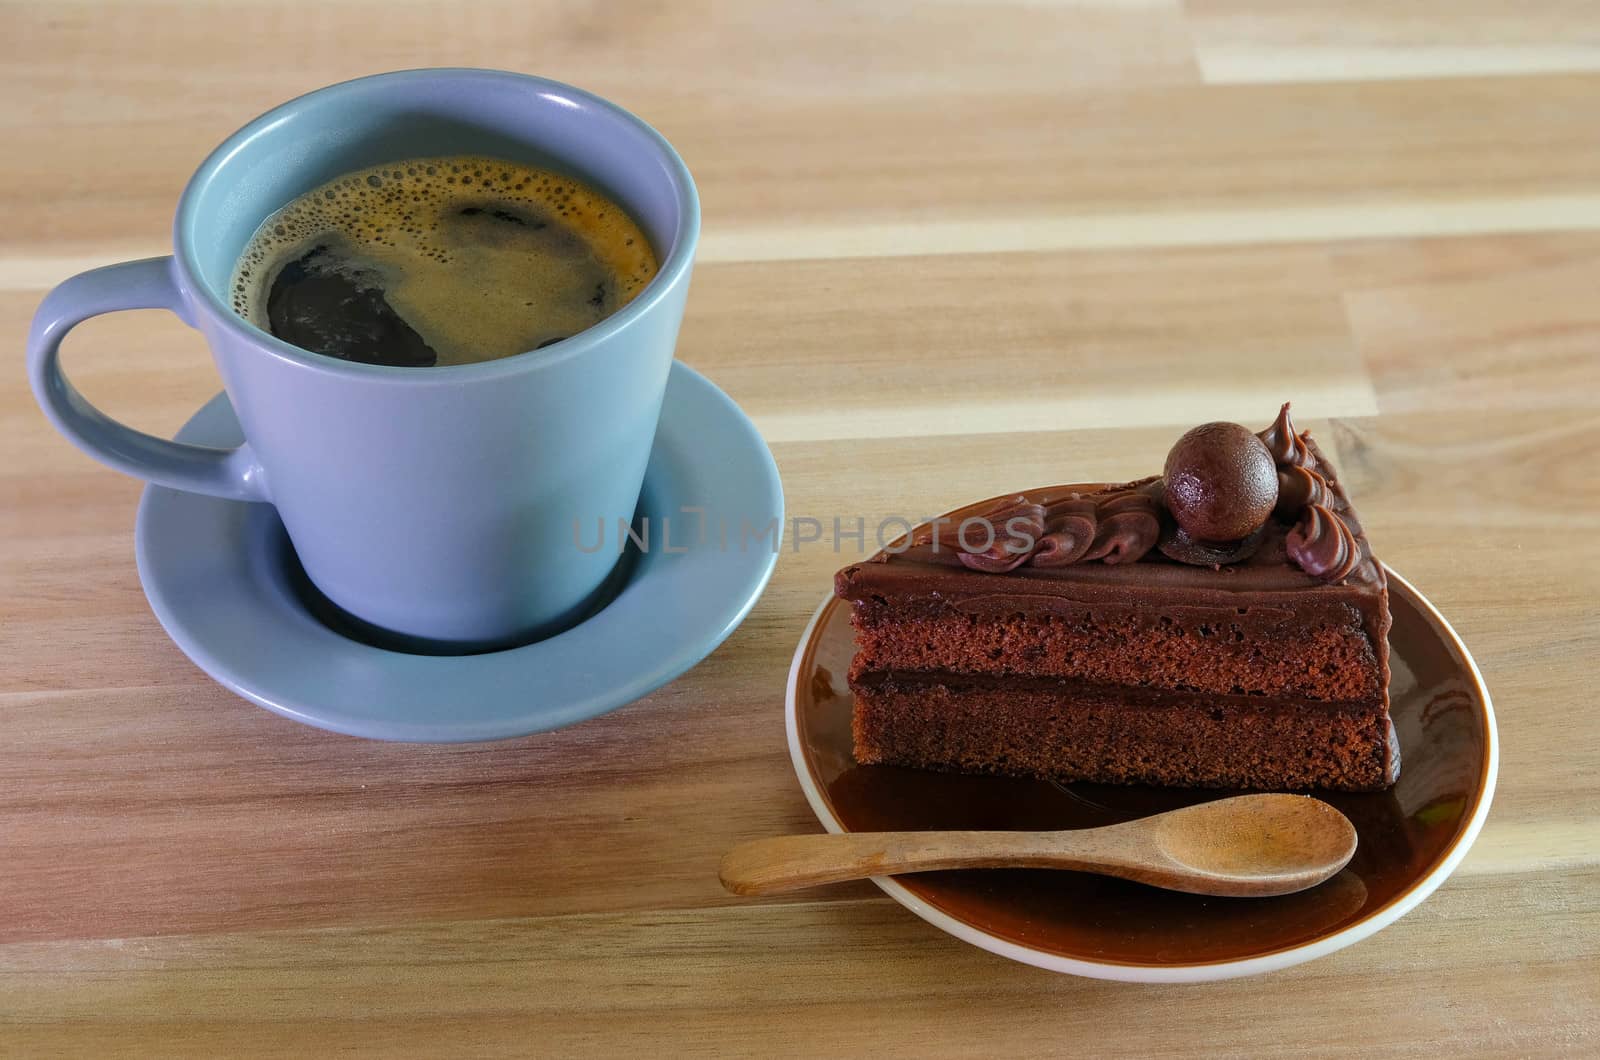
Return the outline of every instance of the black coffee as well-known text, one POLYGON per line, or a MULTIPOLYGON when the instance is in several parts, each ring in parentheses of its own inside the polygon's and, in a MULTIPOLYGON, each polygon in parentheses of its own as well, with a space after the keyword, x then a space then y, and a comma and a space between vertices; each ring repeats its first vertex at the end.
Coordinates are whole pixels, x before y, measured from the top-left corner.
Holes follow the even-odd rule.
POLYGON ((232 289, 233 309, 251 322, 304 349, 363 363, 410 367, 472 363, 506 357, 552 344, 598 323, 624 306, 655 276, 658 265, 648 241, 628 214, 589 186, 549 171, 486 157, 448 157, 392 163, 350 174, 308 192, 265 220, 236 265, 232 289))

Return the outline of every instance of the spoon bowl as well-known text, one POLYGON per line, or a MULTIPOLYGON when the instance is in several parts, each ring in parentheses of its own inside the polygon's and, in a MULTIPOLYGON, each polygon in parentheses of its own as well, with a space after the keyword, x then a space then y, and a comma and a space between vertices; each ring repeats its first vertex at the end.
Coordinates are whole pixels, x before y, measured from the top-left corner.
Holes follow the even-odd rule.
MULTIPOLYGON (((1343 868, 1354 854, 1358 836, 1352 823, 1334 807, 1313 797, 1280 794, 1264 794, 1225 799, 1190 806, 1131 823, 1149 825, 1157 849, 1173 862, 1171 871, 1195 880, 1210 877, 1233 890, 1197 892, 1244 894, 1247 888, 1261 887, 1247 892, 1266 895, 1288 893, 1316 885, 1343 868)), ((1189 890, 1193 888, 1160 883, 1170 889, 1189 890)))
POLYGON ((724 856, 719 874, 725 887, 736 894, 757 895, 875 876, 950 869, 1030 867, 1064 869, 1114 876, 1168 889, 1208 895, 1247 897, 1288 894, 1314 886, 1338 873, 1354 854, 1357 838, 1353 825, 1333 806, 1305 795, 1253 794, 1207 802, 1132 821, 1093 829, 1037 832, 979 831, 887 832, 775 837, 744 843, 724 856))

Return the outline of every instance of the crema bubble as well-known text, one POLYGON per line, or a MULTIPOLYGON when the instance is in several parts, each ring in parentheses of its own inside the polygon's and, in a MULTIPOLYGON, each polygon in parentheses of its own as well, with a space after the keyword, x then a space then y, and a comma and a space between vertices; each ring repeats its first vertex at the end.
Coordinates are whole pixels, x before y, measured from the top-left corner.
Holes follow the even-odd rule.
POLYGON ((586 184, 552 171, 498 159, 471 156, 401 160, 347 174, 300 196, 263 222, 239 259, 232 281, 231 304, 238 314, 283 339, 315 352, 357 361, 408 367, 461 364, 496 359, 548 346, 598 323, 628 304, 654 278, 658 265, 649 241, 626 211, 586 184))

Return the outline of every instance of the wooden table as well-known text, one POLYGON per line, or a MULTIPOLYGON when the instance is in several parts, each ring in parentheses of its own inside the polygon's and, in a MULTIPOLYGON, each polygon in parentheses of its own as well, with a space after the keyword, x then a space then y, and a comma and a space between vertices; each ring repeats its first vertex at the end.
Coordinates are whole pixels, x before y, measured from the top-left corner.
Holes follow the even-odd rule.
MULTIPOLYGON (((1600 1042, 1600 712, 1593 701, 1600 617, 1600 6, 1579 1, 1135 0, 835 3, 761 9, 730 0, 642 6, 501 2, 33 2, 0 5, 0 321, 15 350, 0 404, 0 1054, 417 1054, 967 1054, 1118 1053, 1595 1054, 1600 1042), (388 746, 306 730, 216 687, 171 645, 146 606, 133 566, 132 525, 140 484, 95 466, 50 431, 21 381, 21 334, 43 291, 79 268, 164 251, 176 193, 208 148, 257 112, 311 87, 381 69, 447 63, 524 69, 583 84, 643 114, 678 145, 701 181, 706 237, 678 353, 740 401, 772 441, 794 516, 934 511, 1012 486, 1149 472, 1182 427, 1213 417, 1265 424, 1285 397, 1336 454, 1382 556, 1430 594, 1474 649, 1497 702, 1504 746, 1499 793, 1483 836, 1452 881, 1389 931, 1328 958, 1264 978, 1181 988, 1095 983, 1012 964, 943 936, 863 883, 762 902, 731 899, 716 884, 717 858, 740 838, 817 829, 788 766, 781 720, 784 674, 798 634, 843 557, 819 547, 784 553, 771 586, 743 628, 689 676, 615 714, 546 736, 479 747, 388 746)), ((70 340, 67 367, 94 400, 147 430, 171 432, 219 385, 199 337, 160 313, 92 321, 70 340)))

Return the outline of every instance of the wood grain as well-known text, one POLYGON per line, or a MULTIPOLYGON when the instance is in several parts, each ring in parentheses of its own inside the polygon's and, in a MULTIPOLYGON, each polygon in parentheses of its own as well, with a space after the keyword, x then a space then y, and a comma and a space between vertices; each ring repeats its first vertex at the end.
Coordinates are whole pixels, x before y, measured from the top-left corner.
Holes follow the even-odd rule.
POLYGON ((1550 0, 1532 5, 1509 0, 1418 0, 1400 5, 1378 0, 1315 0, 1287 5, 1264 5, 1248 0, 1189 0, 1185 5, 1202 74, 1208 82, 1403 79, 1479 74, 1522 75, 1544 72, 1600 69, 1600 11, 1584 0, 1550 0))
POLYGON ((207 1056, 242 1049, 268 1056, 349 1050, 387 1055, 607 1053, 629 1045, 732 1055, 1101 1055, 1111 1043, 1142 1055, 1344 1053, 1355 1039, 1364 1054, 1386 1057, 1475 1052, 1487 1055, 1585 1055, 1595 1043, 1592 1021, 1600 990, 1592 973, 1600 954, 1600 876, 1593 871, 1457 879, 1375 941, 1273 976, 1176 988, 1112 983, 1057 976, 993 957, 932 930, 887 900, 743 905, 733 908, 403 925, 385 928, 107 940, 11 946, 0 949, 0 966, 18 1022, 7 1037, 18 1049, 128 1051, 131 1042, 160 1042, 164 1056, 207 1056))
MULTIPOLYGON (((640 1043, 672 1054, 779 1055, 1588 1055, 1600 1048, 1600 725, 1590 673, 1600 650, 1600 462, 1600 138, 1594 136, 1600 8, 1571 0, 1390 5, 1370 0, 952 0, 796 5, 392 1, 6 0, 0 3, 0 328, 18 341, 42 292, 79 268, 164 251, 173 203, 190 171, 227 132, 278 101, 325 83, 384 69, 437 64, 495 65, 571 79, 639 111, 680 147, 701 183, 706 237, 678 352, 740 400, 774 444, 791 513, 823 520, 925 515, 1012 487, 1147 473, 1183 426, 1208 418, 1262 422, 1291 397, 1340 467, 1381 556, 1424 590, 1470 644, 1496 697, 1504 753, 1494 813, 1455 879, 1388 931, 1329 958, 1260 979, 1174 990, 1061 978, 992 957, 938 933, 861 883, 794 899, 734 900, 717 885, 717 859, 742 838, 817 830, 789 769, 781 722, 782 685, 796 637, 851 548, 786 551, 763 601, 723 648, 681 680, 618 712, 558 733, 481 747, 393 747, 307 730, 251 706, 210 682, 171 645, 148 610, 133 567, 132 524, 140 486, 92 464, 49 430, 14 365, 0 411, 0 1052, 9 1055, 615 1055, 640 1043)), ((90 321, 67 343, 67 369, 94 401, 151 431, 172 432, 220 386, 199 337, 162 313, 90 321)))

